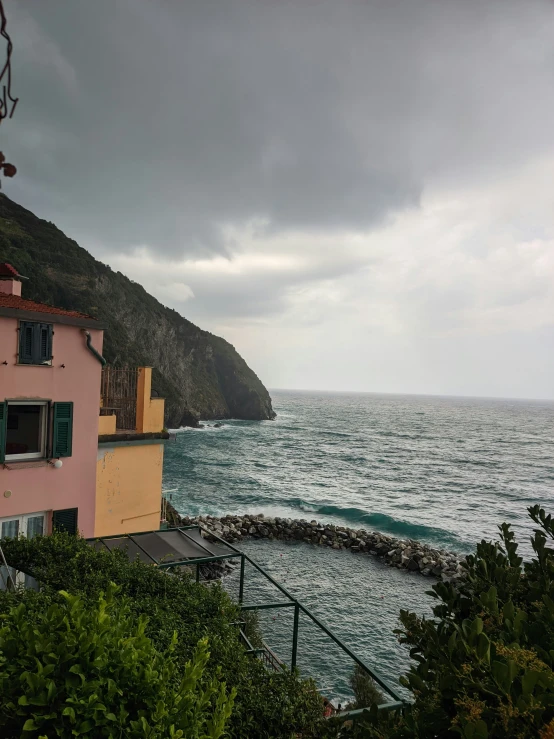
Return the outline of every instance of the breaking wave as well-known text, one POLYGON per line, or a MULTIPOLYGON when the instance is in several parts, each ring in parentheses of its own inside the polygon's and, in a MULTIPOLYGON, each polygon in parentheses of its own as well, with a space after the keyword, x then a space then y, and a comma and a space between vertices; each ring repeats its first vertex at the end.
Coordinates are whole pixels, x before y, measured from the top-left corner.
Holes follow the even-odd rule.
POLYGON ((427 541, 437 546, 452 548, 459 550, 466 549, 469 545, 452 532, 441 528, 405 521, 383 513, 375 512, 371 513, 360 508, 320 504, 311 504, 299 499, 287 500, 288 505, 310 514, 330 516, 343 519, 350 525, 355 525, 361 528, 375 529, 402 539, 410 539, 427 541))

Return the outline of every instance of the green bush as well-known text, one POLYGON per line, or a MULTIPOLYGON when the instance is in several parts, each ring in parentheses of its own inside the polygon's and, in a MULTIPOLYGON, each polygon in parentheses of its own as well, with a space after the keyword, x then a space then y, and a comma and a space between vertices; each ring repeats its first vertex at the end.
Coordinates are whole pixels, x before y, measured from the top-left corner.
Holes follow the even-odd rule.
POLYGON ((214 678, 203 685, 203 675, 209 656, 207 639, 201 640, 192 658, 181 672, 175 658, 176 636, 167 651, 159 652, 145 633, 147 618, 132 618, 127 599, 115 599, 117 588, 111 585, 106 596, 100 595, 94 607, 90 608, 80 597, 61 591, 61 602, 50 603, 43 611, 37 608, 43 599, 36 595, 30 608, 24 600, 0 617, 0 732, 3 737, 30 737, 47 736, 68 737, 92 734, 96 737, 200 737, 214 739, 221 737, 232 708, 234 693, 227 697, 225 685, 214 678))
MULTIPOLYGON (((247 655, 238 638, 239 609, 219 585, 207 587, 195 583, 193 579, 176 569, 170 574, 153 566, 130 561, 122 551, 96 551, 81 539, 65 534, 55 534, 47 537, 3 541, 3 549, 10 564, 34 576, 43 586, 39 599, 47 599, 49 603, 61 603, 60 589, 79 596, 89 605, 97 603, 100 592, 106 592, 112 581, 120 588, 120 597, 125 597, 131 614, 137 619, 146 615, 145 634, 160 652, 173 648, 173 658, 181 671, 193 656, 199 640, 209 638, 210 659, 205 668, 206 679, 216 678, 225 681, 229 690, 235 687, 237 694, 227 731, 231 739, 286 738, 299 734, 305 737, 318 736, 322 714, 321 699, 313 682, 301 680, 295 673, 269 674, 261 662, 247 655)), ((0 614, 21 597, 0 592, 0 614)), ((37 597, 26 594, 26 605, 30 608, 37 597)))
POLYGON ((357 663, 349 680, 354 696, 354 701, 347 706, 347 710, 365 708, 374 705, 385 703, 385 697, 375 682, 357 663))
POLYGON ((537 506, 528 509, 532 520, 539 525, 531 541, 535 557, 524 565, 509 524, 500 525, 500 543, 480 542, 475 555, 468 556, 465 564, 466 580, 456 589, 452 584, 440 583, 434 586, 432 595, 441 602, 434 609, 435 621, 429 621, 402 611, 400 640, 411 647, 411 656, 416 662, 403 682, 416 697, 413 713, 414 727, 424 736, 461 736, 467 739, 492 739, 498 737, 537 737, 541 731, 554 733, 554 552, 546 543, 554 538, 554 527, 550 516, 537 506))
MULTIPOLYGON (((433 608, 435 619, 425 619, 406 611, 400 611, 402 628, 397 632, 401 643, 408 645, 413 662, 408 674, 400 681, 413 693, 413 703, 403 716, 380 715, 373 709, 370 718, 340 730, 340 736, 388 739, 421 738, 507 739, 554 738, 554 550, 551 543, 554 539, 554 527, 551 516, 538 506, 528 508, 530 517, 538 526, 531 541, 535 556, 528 562, 523 562, 509 524, 499 525, 500 541, 496 543, 482 541, 464 563, 466 577, 457 586, 439 581, 430 593, 439 603, 433 608)), ((339 736, 337 729, 327 736, 339 736)))
POLYGON ((262 648, 264 644, 259 618, 259 614, 257 610, 251 610, 241 612, 242 630, 245 635, 254 648, 262 648))
MULTIPOLYGON (((247 658, 237 639, 238 609, 219 587, 204 588, 179 575, 169 576, 152 567, 128 561, 123 553, 95 552, 79 539, 61 535, 51 537, 5 542, 4 549, 11 564, 32 574, 46 586, 40 597, 58 603, 58 590, 64 588, 90 602, 113 581, 119 584, 135 617, 150 615, 144 631, 160 651, 172 648, 174 631, 178 633, 173 655, 180 669, 191 659, 199 639, 209 636, 211 656, 205 670, 207 680, 217 678, 215 665, 229 687, 236 687, 238 692, 228 731, 233 739, 264 737, 370 737, 384 739, 430 738, 499 739, 503 737, 553 739, 554 733, 554 523, 538 505, 528 510, 537 527, 531 541, 535 556, 524 564, 509 526, 501 524, 499 543, 482 541, 464 563, 466 578, 456 585, 439 581, 430 593, 437 601, 432 620, 402 611, 399 640, 409 647, 413 663, 402 683, 412 692, 413 704, 403 715, 379 713, 375 705, 367 718, 346 726, 336 721, 321 722, 321 699, 311 682, 299 680, 295 674, 268 674, 258 661, 247 658)), ((0 606, 13 602, 15 595, 0 594, 0 606)), ((27 607, 32 608, 37 596, 29 594, 27 607)))

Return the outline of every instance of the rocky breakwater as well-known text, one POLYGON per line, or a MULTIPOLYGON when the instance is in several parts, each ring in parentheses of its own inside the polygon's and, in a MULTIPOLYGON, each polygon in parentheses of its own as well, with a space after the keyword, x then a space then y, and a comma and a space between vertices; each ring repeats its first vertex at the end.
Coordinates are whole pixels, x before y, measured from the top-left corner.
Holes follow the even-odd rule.
MULTIPOLYGON (((464 571, 461 563, 463 558, 458 555, 443 549, 436 549, 419 541, 399 539, 380 533, 311 521, 286 518, 270 518, 258 513, 258 515, 237 516, 229 515, 222 517, 201 516, 195 518, 185 517, 179 518, 183 525, 201 525, 230 543, 237 543, 246 538, 292 541, 300 541, 314 545, 331 547, 336 550, 349 550, 353 553, 370 555, 378 557, 388 565, 445 581, 456 582, 464 577, 464 571)), ((179 525, 179 521, 173 521, 173 525, 179 525)))

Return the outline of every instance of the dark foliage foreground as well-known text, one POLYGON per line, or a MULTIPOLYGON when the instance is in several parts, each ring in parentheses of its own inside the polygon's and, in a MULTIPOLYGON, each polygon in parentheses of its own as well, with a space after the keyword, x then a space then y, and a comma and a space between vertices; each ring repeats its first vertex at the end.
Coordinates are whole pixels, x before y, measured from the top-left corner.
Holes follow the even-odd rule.
POLYGON ((135 619, 131 616, 127 598, 118 597, 117 586, 111 585, 92 607, 80 597, 61 590, 62 601, 46 605, 41 595, 27 594, 0 619, 0 726, 3 737, 51 737, 93 736, 103 739, 158 737, 221 739, 232 708, 234 693, 227 695, 225 683, 216 679, 204 680, 204 672, 209 656, 207 639, 201 640, 191 660, 182 671, 174 657, 175 640, 165 652, 160 652, 145 634, 146 617, 135 619))
MULTIPOLYGON (((402 715, 378 713, 375 706, 364 719, 345 725, 335 720, 321 722, 321 700, 311 682, 299 680, 296 675, 269 675, 258 661, 248 658, 237 639, 238 609, 219 587, 203 588, 180 576, 168 576, 152 567, 130 562, 120 553, 96 552, 79 539, 58 535, 51 537, 6 542, 4 548, 11 564, 33 575, 46 586, 41 594, 14 595, 0 594, 0 615, 23 600, 28 609, 49 607, 67 597, 58 592, 65 589, 93 608, 114 581, 127 605, 128 617, 144 624, 144 633, 160 655, 170 652, 180 675, 189 661, 201 661, 202 673, 197 690, 210 692, 210 699, 223 716, 228 695, 236 689, 235 705, 228 727, 230 737, 346 737, 394 739, 443 737, 447 739, 554 738, 554 523, 538 505, 528 510, 537 527, 532 538, 533 558, 524 564, 509 525, 501 525, 498 543, 482 541, 465 562, 466 577, 460 585, 438 582, 430 593, 437 601, 432 620, 402 610, 398 639, 409 647, 413 664, 402 683, 412 692, 413 703, 402 715), (202 648, 207 637, 211 656, 207 662, 202 648)), ((8 673, 0 662, 0 680, 8 673)), ((0 616, 0 629, 7 617, 0 616)))
MULTIPOLYGON (((523 562, 509 524, 499 525, 500 539, 497 543, 482 541, 464 563, 467 575, 461 586, 438 582, 430 593, 437 601, 433 619, 425 619, 406 611, 401 612, 401 629, 397 632, 401 643, 408 645, 413 663, 403 683, 413 694, 413 705, 403 716, 379 716, 374 709, 370 718, 340 730, 340 736, 397 738, 414 737, 425 739, 435 737, 475 739, 526 739, 533 737, 554 739, 554 569, 554 525, 551 516, 538 506, 529 508, 529 515, 537 527, 531 540, 534 555, 531 561, 523 562)), ((337 726, 329 725, 328 736, 339 736, 337 726)))
MULTIPOLYGON (((51 536, 4 541, 3 548, 10 565, 34 576, 43 586, 41 593, 0 594, 0 628, 10 625, 13 636, 13 620, 19 618, 21 630, 29 623, 46 637, 46 626, 40 616, 54 607, 53 623, 63 622, 68 596, 59 592, 66 591, 71 597, 79 596, 77 609, 97 615, 101 593, 109 594, 113 582, 118 588, 117 598, 124 604, 125 613, 114 619, 114 628, 120 629, 123 617, 128 638, 138 638, 137 627, 149 643, 137 642, 137 646, 151 656, 150 663, 162 665, 162 657, 171 673, 167 680, 174 683, 177 675, 185 675, 189 661, 201 672, 197 682, 195 705, 202 707, 205 694, 209 694, 210 705, 218 709, 220 718, 225 714, 227 697, 236 691, 232 715, 227 724, 227 735, 235 739, 264 737, 318 736, 322 714, 322 701, 311 681, 304 681, 292 674, 269 674, 260 662, 246 655, 238 640, 239 609, 219 586, 206 587, 197 585, 188 577, 177 574, 169 575, 152 566, 130 562, 123 552, 97 552, 80 539, 63 534, 51 536), (7 615, 13 606, 25 608, 25 613, 7 615)), ((0 680, 12 686, 15 680, 31 680, 0 659, 0 680)), ((171 736, 166 732, 142 733, 139 725, 132 734, 130 724, 127 733, 113 735, 125 737, 143 736, 160 737, 171 736)), ((0 709, 0 736, 21 736, 7 733, 6 711, 0 709)), ((57 735, 38 730, 41 720, 27 726, 38 725, 23 736, 57 735)), ((66 713, 64 721, 71 730, 60 735, 70 737, 75 727, 66 713)), ((80 670, 86 682, 96 679, 97 675, 80 670)), ((26 690, 16 688, 10 695, 18 699, 26 690)), ((211 735, 205 727, 198 736, 216 736, 212 726, 211 735)), ((95 619, 91 616, 86 629, 94 630, 95 619)), ((50 699, 47 694, 44 714, 49 714, 50 699)), ((156 695, 154 690, 146 699, 155 703, 156 695)), ((135 675, 136 685, 142 684, 140 675, 135 675)), ((118 717, 114 710, 105 711, 118 717)), ((183 736, 197 736, 194 732, 183 736)))

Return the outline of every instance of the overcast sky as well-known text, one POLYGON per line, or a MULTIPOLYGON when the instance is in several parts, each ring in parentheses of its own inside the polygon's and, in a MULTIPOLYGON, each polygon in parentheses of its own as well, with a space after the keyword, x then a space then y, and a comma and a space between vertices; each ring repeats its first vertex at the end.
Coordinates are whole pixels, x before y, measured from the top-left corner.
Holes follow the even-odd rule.
POLYGON ((18 166, 18 177, 4 184, 4 193, 58 226, 95 255, 204 328, 229 339, 269 387, 554 398, 554 5, 551 0, 38 0, 7 0, 5 5, 14 46, 13 89, 21 98, 13 119, 2 124, 2 151, 18 166))

